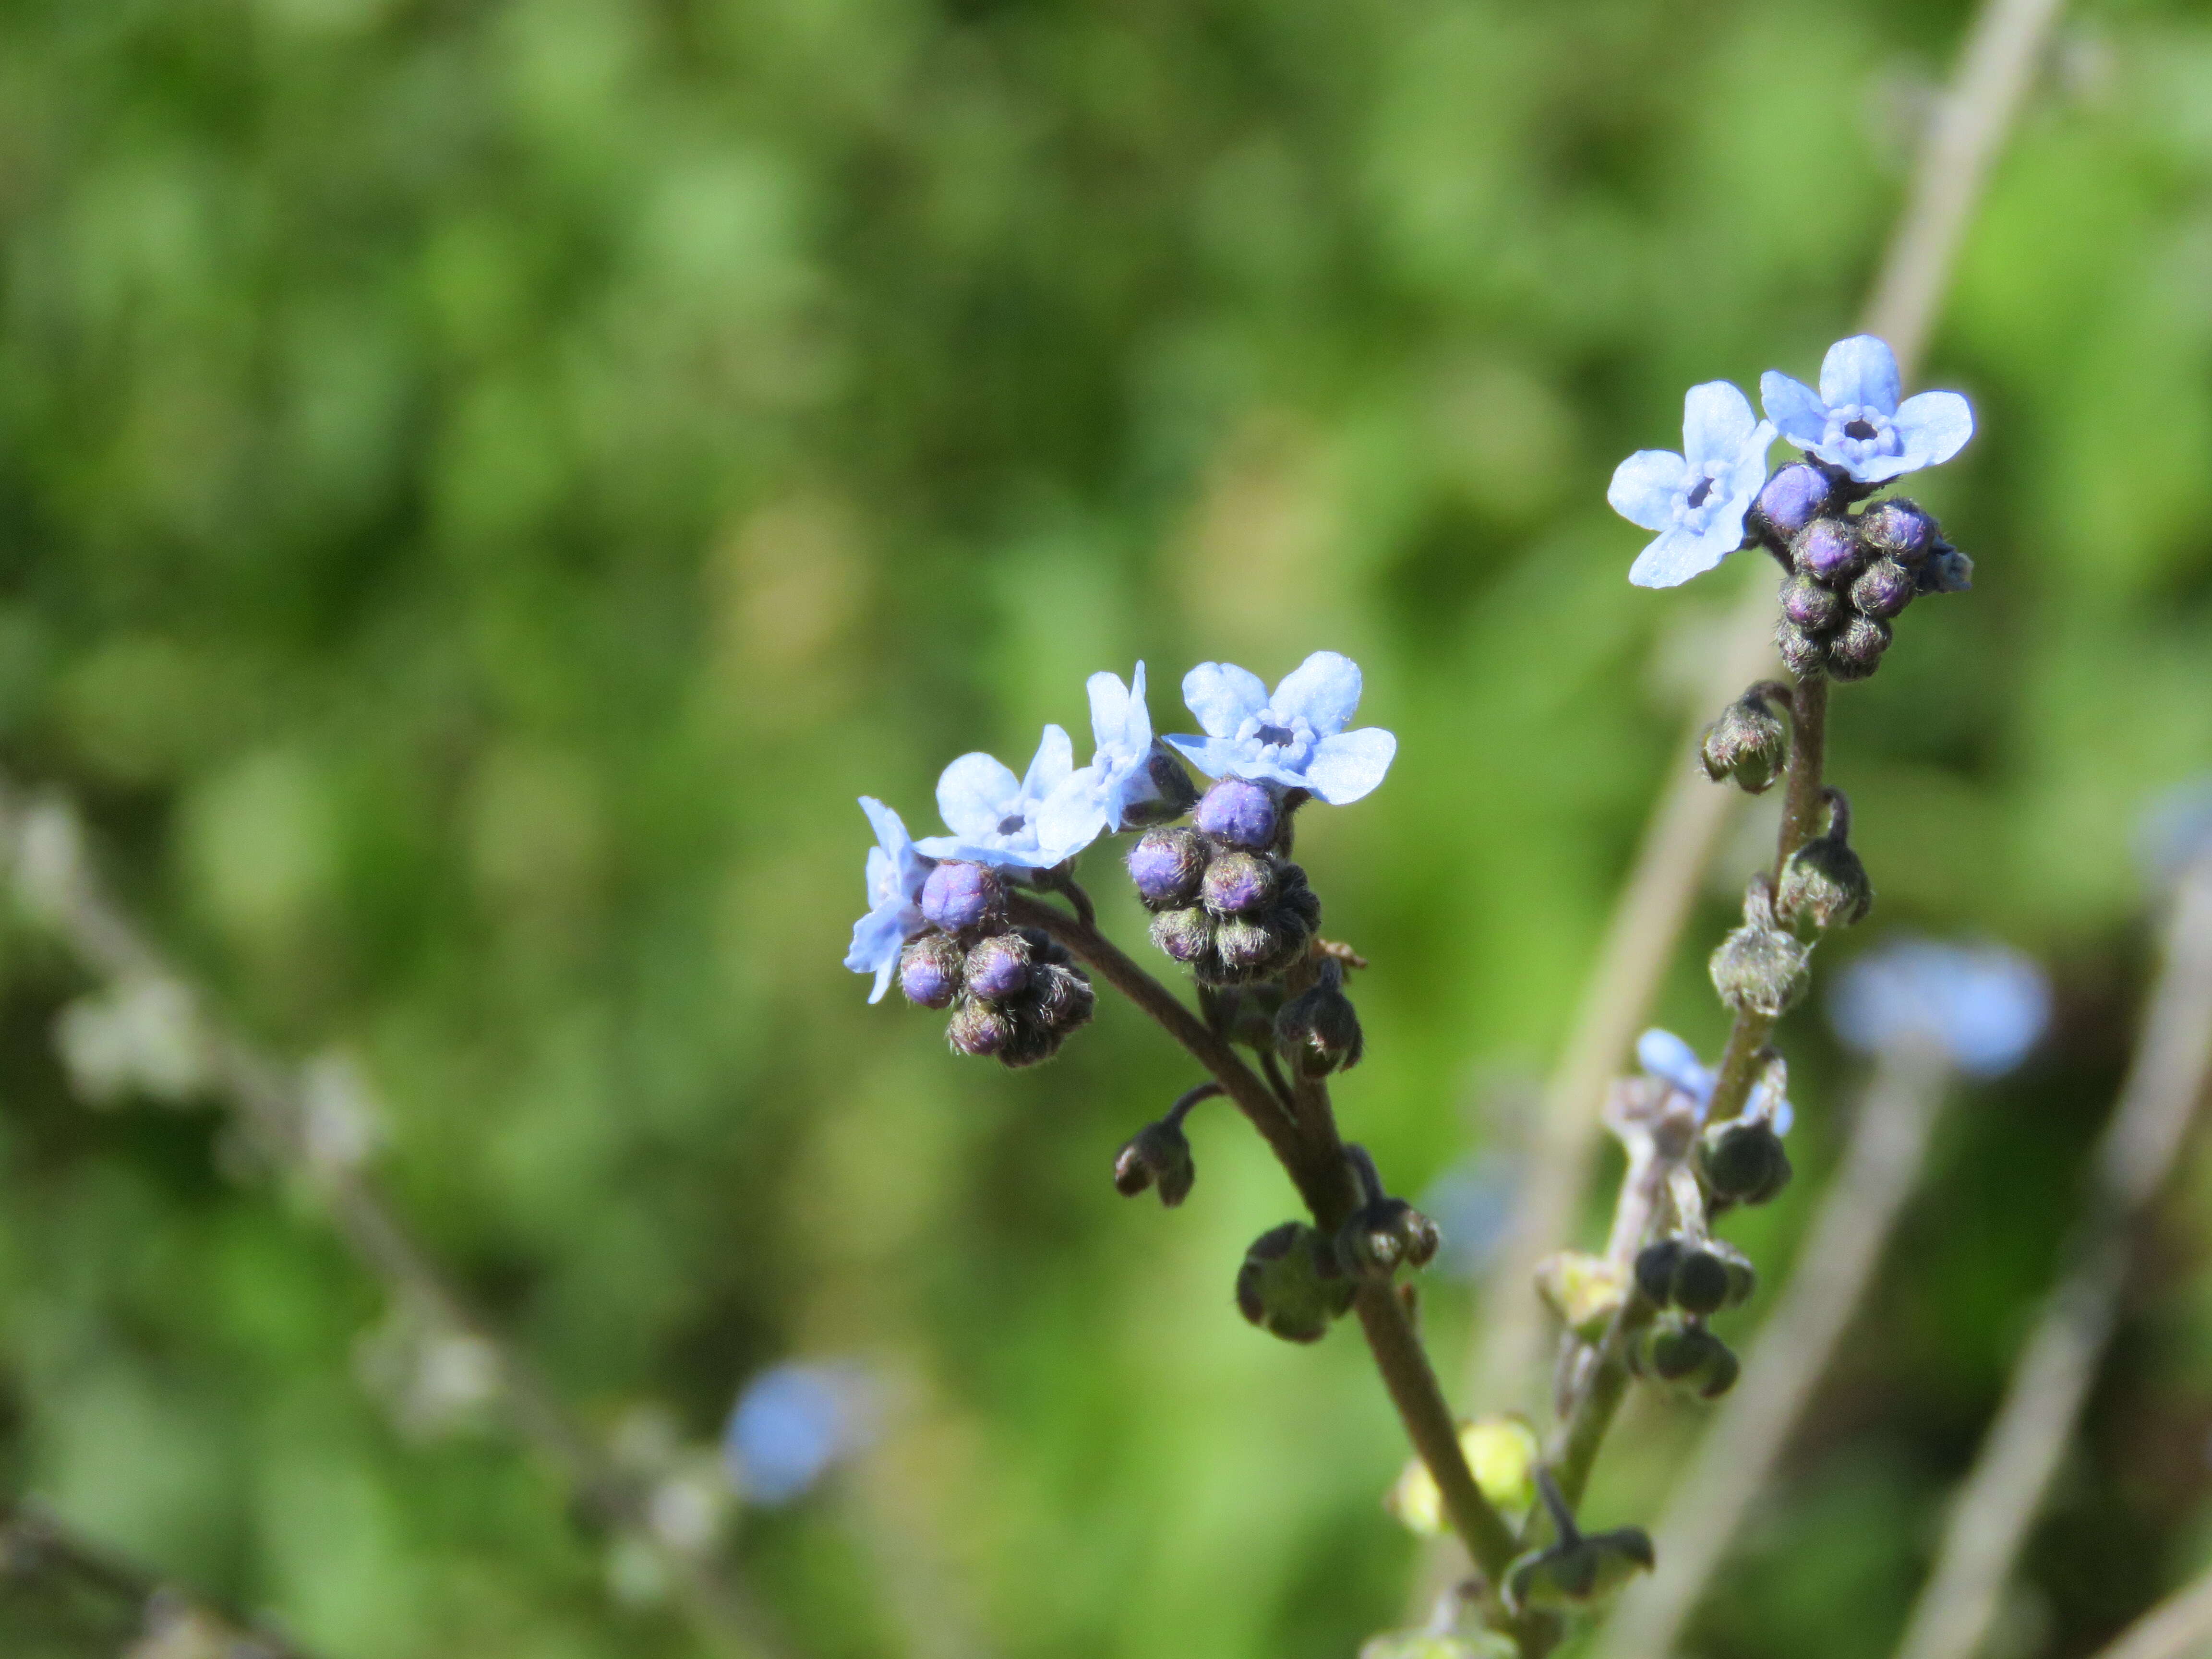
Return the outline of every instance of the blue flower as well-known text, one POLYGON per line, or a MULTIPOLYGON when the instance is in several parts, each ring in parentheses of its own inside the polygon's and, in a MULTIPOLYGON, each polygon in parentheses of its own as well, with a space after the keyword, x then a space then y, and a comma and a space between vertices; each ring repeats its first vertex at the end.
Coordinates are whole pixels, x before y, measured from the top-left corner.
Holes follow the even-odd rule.
POLYGON ((1154 738, 1146 697, 1146 667, 1139 660, 1127 687, 1112 672, 1094 673, 1087 682, 1095 748, 1092 763, 1074 773, 1069 785, 1049 796, 1039 815, 1039 839, 1048 844, 1087 845, 1100 834, 1126 828, 1131 811, 1162 797, 1152 772, 1154 738))
MULTIPOLYGON (((1652 1028, 1640 1036, 1635 1048, 1638 1062, 1650 1075, 1689 1098, 1694 1103, 1696 1117, 1702 1122, 1711 1101, 1717 1074, 1704 1066, 1686 1041, 1662 1029, 1652 1028)), ((1769 1114, 1776 1134, 1787 1134, 1794 1121, 1794 1107, 1764 1080, 1754 1085, 1744 1115, 1750 1118, 1769 1114)))
POLYGON ((854 972, 875 974, 875 984, 869 1000, 872 1004, 884 997, 906 941, 927 927, 918 901, 933 861, 920 854, 896 811, 873 798, 861 797, 859 803, 876 830, 879 845, 868 852, 866 867, 869 911, 855 923, 845 965, 854 972))
POLYGON ((1026 775, 1018 780, 1010 769, 988 754, 975 751, 956 759, 942 772, 936 792, 939 811, 951 835, 923 838, 915 845, 932 859, 963 860, 1002 868, 1050 868, 1078 853, 1098 834, 1066 798, 1085 787, 1075 777, 1072 741, 1064 728, 1048 724, 1026 775))
POLYGON ((2001 945, 1965 946, 1922 939, 1904 939, 1856 958, 1837 981, 1830 1013, 1838 1034, 1848 1045, 1866 1053, 1879 1053, 1912 1039, 1936 1044, 1961 1072, 1983 1079, 2000 1075, 2019 1065, 2039 1038, 2050 1016, 2050 991, 2042 972, 2027 957, 2001 945))
POLYGON ((1949 459, 1973 434, 1973 416, 1966 398, 1954 392, 1926 392, 1899 403, 1900 377, 1894 355, 1884 340, 1861 334, 1836 343, 1825 356, 1819 393, 1791 377, 1771 369, 1761 376, 1760 388, 1765 412, 1784 440, 1850 473, 1860 483, 1877 483, 1949 459))
POLYGON ((1632 584, 1654 588, 1674 586, 1714 568, 1744 543, 1744 517, 1766 477, 1766 453, 1776 435, 1772 424, 1755 419, 1747 398, 1730 382, 1713 381, 1692 387, 1685 398, 1684 452, 1638 451, 1617 466, 1607 491, 1607 501, 1630 522, 1660 533, 1640 554, 1629 572, 1632 584))
POLYGON ((1379 785, 1394 759, 1397 739, 1382 727, 1343 731, 1358 706, 1362 689, 1361 671, 1350 659, 1334 652, 1316 652, 1279 684, 1271 697, 1263 682, 1243 668, 1220 663, 1202 663, 1184 678, 1183 697, 1208 736, 1170 736, 1166 740, 1208 777, 1231 776, 1308 791, 1328 805, 1344 805, 1360 799, 1379 785))
POLYGON ((747 1386, 732 1412, 723 1433, 723 1462, 732 1480, 743 1498, 768 1505, 785 1503, 810 1489, 838 1462, 862 1448, 872 1436, 875 1391, 867 1376, 852 1364, 783 1363, 762 1372, 747 1386))

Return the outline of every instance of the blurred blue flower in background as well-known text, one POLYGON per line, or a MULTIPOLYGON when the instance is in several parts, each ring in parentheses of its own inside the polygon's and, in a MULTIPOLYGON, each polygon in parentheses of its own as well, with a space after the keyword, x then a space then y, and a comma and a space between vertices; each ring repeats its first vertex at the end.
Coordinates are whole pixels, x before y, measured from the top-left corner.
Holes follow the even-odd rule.
POLYGON ((1272 696, 1258 677, 1235 665, 1203 662, 1185 676, 1183 699, 1208 736, 1170 736, 1166 740, 1210 778, 1232 777, 1306 790, 1329 805, 1345 805, 1365 796, 1382 782, 1395 757, 1396 738, 1379 726, 1345 732, 1362 696, 1362 674, 1355 662, 1336 652, 1317 651, 1279 682, 1272 696))
POLYGON ((769 1506, 789 1502, 812 1488, 833 1467, 864 1448, 873 1437, 877 1412, 876 1388, 866 1372, 850 1363, 787 1362, 757 1374, 743 1391, 730 1414, 722 1439, 722 1456, 728 1476, 744 1500, 769 1506))
POLYGON ((1712 381, 1692 387, 1684 399, 1684 453, 1638 450, 1618 465, 1608 488, 1607 501, 1625 519, 1660 534, 1640 553, 1629 572, 1632 584, 1655 588, 1674 586, 1714 568, 1744 543, 1744 517, 1766 477, 1766 454, 1776 436, 1771 424, 1756 419, 1746 394, 1729 381, 1712 381))
POLYGON ((1780 371, 1769 370, 1761 376, 1760 389, 1765 412, 1784 438, 1845 471, 1860 483, 1876 483, 1949 459, 1973 434, 1972 410, 1963 395, 1948 391, 1926 392, 1899 403, 1900 375, 1889 344, 1874 336, 1859 334, 1834 343, 1823 359, 1819 392, 1780 371))
POLYGON ((874 798, 861 797, 859 803, 876 830, 879 846, 868 850, 866 877, 870 910, 854 924, 845 965, 853 971, 876 975, 869 1002, 878 1001, 884 994, 905 942, 927 927, 918 902, 933 861, 920 854, 896 811, 874 798))
POLYGON ((1978 1078, 1997 1077, 2019 1065, 2042 1035, 2049 1020, 2051 997, 2045 976, 2033 961, 2002 945, 1966 945, 1907 938, 1857 957, 1838 977, 1831 1002, 1831 1021, 1844 1043, 1863 1053, 1880 1053, 1912 1038, 1935 1042, 1962 1073, 1978 1078))
POLYGON ((1510 1224, 1524 1159, 1486 1149, 1440 1173, 1422 1194, 1418 1208, 1435 1222, 1443 1237, 1438 1265, 1446 1273, 1468 1279, 1478 1279, 1487 1268, 1510 1224))
POLYGON ((1054 794, 1072 795, 1085 787, 1074 769, 1072 741, 1065 728, 1048 724, 1026 775, 1018 780, 1010 769, 988 753, 971 752, 955 760, 941 773, 936 793, 940 813, 951 834, 924 838, 916 845, 932 859, 963 860, 998 867, 1048 868, 1075 854, 1097 836, 1098 828, 1081 829, 1085 814, 1066 811, 1066 799, 1054 802, 1054 794))
MULTIPOLYGON (((1711 1100, 1718 1073, 1705 1066, 1686 1041, 1662 1029, 1652 1027, 1638 1038, 1636 1057, 1647 1073, 1695 1102, 1698 1121, 1702 1121, 1711 1100)), ((1771 1113, 1771 1124, 1777 1134, 1787 1134, 1794 1122, 1794 1107, 1785 1096, 1778 1094, 1763 1080, 1754 1085, 1744 1115, 1753 1116, 1771 1113)))

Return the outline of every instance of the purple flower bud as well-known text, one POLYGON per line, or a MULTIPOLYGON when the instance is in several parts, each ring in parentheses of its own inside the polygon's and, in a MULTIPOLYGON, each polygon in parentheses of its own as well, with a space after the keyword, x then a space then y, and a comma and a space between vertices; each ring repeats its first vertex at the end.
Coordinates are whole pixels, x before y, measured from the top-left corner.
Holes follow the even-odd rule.
POLYGON ((1844 606, 1840 597, 1832 589, 1802 574, 1796 574, 1784 581, 1781 594, 1781 609, 1790 621, 1813 633, 1826 630, 1837 620, 1844 606))
POLYGON ((988 1057, 1000 1054, 1016 1042, 1015 1021, 1008 1012, 979 1001, 963 999, 946 1028, 948 1041, 956 1051, 974 1057, 988 1057))
POLYGON ((998 877, 987 866, 961 860, 948 860, 937 865, 924 884, 920 904, 926 919, 948 932, 957 933, 977 927, 1004 915, 1005 892, 998 877))
POLYGON ((974 996, 988 1001, 1003 1002, 1014 997, 1028 988, 1032 975, 1028 945, 1018 934, 1009 933, 987 936, 966 954, 964 976, 968 989, 974 996))
POLYGON ((1150 830, 1139 840, 1127 855, 1127 867, 1142 901, 1154 910, 1186 907, 1195 900, 1207 865, 1208 845, 1197 832, 1186 828, 1150 830))
POLYGON ((1905 498, 1894 498, 1873 504, 1859 517, 1860 533, 1866 542, 1908 566, 1916 566, 1934 549, 1938 533, 1935 520, 1915 503, 1905 498))
POLYGON ((1826 637, 1784 620, 1777 629, 1777 643, 1781 657, 1790 671, 1801 679, 1824 672, 1827 657, 1826 637))
POLYGON ((1802 461, 1790 463, 1778 470, 1767 481, 1756 500, 1756 512, 1784 544, 1828 509, 1833 492, 1832 482, 1819 467, 1802 461))
POLYGON ((1892 630, 1886 623, 1864 616, 1856 616, 1829 642, 1827 672, 1837 680, 1850 681, 1864 679, 1873 674, 1892 639, 1892 630))
POLYGON ((1266 787, 1240 778, 1224 777, 1213 784, 1198 803, 1194 819, 1197 828, 1231 846, 1265 849, 1275 836, 1279 815, 1275 798, 1266 787))
POLYGON ((1187 964, 1199 963, 1212 951, 1214 927, 1213 919, 1202 908, 1192 907, 1156 915, 1150 930, 1154 944, 1171 958, 1187 964))
POLYGON ((1215 859, 1206 871, 1202 889, 1206 908, 1219 915, 1237 915, 1264 908, 1275 896, 1276 883, 1270 860, 1264 855, 1231 851, 1215 859))
POLYGON ((1893 556, 1876 559, 1853 583, 1850 593, 1852 605, 1863 616, 1882 620, 1894 617, 1910 603, 1917 589, 1916 576, 1893 556))
POLYGON ((1864 562, 1864 550, 1851 524, 1838 518, 1820 518, 1810 523, 1792 544, 1792 556, 1796 569, 1825 584, 1834 586, 1849 580, 1864 562))
POLYGON ((963 955, 955 941, 943 933, 931 933, 908 944, 901 961, 899 974, 901 990, 911 1002, 931 1008, 948 1007, 960 989, 963 955))

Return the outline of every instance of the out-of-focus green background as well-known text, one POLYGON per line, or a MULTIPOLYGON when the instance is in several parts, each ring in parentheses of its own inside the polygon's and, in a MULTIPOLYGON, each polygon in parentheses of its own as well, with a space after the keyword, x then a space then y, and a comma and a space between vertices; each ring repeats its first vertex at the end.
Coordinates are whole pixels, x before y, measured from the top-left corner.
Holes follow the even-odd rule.
MULTIPOLYGON (((952 1060, 936 1028, 838 965, 861 895, 864 791, 930 830, 936 769, 969 747, 1023 761, 1047 719, 1084 731, 1083 676, 1146 659, 1165 730, 1185 666, 1222 656, 1274 678, 1317 647, 1353 653, 1401 756, 1385 787, 1301 834, 1332 933, 1359 947, 1370 1059, 1339 1091, 1346 1122, 1409 1193, 1510 1129, 1556 1044, 1715 626, 1749 568, 1656 595, 1623 580, 1640 538, 1602 503, 1618 457, 1675 440, 1683 386, 1778 365, 1808 379, 1868 285, 1924 106, 1966 21, 1959 3, 1587 0, 9 0, 0 7, 0 757, 84 802, 106 867, 230 1018, 283 1054, 349 1056, 383 1103, 379 1169, 415 1227, 599 1428, 652 1412, 706 1446, 746 1376, 790 1355, 862 1358, 893 1399, 877 1451, 805 1501, 738 1518, 734 1559, 805 1655, 1339 1659, 1401 1611, 1415 1548, 1378 1508, 1402 1444, 1356 1341, 1294 1350, 1244 1326, 1228 1296, 1243 1243, 1291 1211, 1287 1188, 1231 1114, 1200 1111, 1196 1195, 1173 1214, 1110 1191, 1113 1149, 1192 1078, 1157 1034, 1116 1005, 1041 1072, 952 1060)), ((2212 756, 2212 16, 2183 3, 2075 7, 1965 252, 1925 377, 1975 398, 1982 432, 1922 493, 1978 562, 1975 592, 1915 606, 1878 678, 1840 696, 1834 755, 1882 901, 1869 927, 1997 936, 2038 953, 2058 984, 2057 1030, 2025 1073, 1961 1101, 1877 1297, 1698 1634, 1715 1659, 1886 1653, 2035 1300, 2130 1039, 2148 939, 2132 836, 2144 800, 2212 756)), ((256 1175, 210 1099, 78 1102, 52 1041, 84 972, 21 922, 0 957, 0 1471, 95 1538, 210 1592, 272 1609, 332 1659, 690 1654, 684 1626, 565 1514, 547 1471, 491 1430, 433 1433, 379 1392, 390 1311, 299 1185, 256 1175)), ((2084 1654, 2212 1548, 2212 1170, 2176 1192, 2003 1633, 2011 1656, 2084 1654)), ((1857 1075, 1810 1011, 1792 1020, 1800 1182, 1735 1233, 1778 1269, 1828 1167, 1857 1075)), ((1644 1412, 1593 1500, 1601 1523, 1650 1519, 1695 1412, 1644 1412)), ((112 1652, 30 1587, 0 1593, 0 1651, 112 1652)), ((1682 955, 1663 1012, 1702 1044, 1720 1030, 1699 963, 1727 913, 1716 897, 1682 955)), ((1455 1373, 1471 1298, 1437 1283, 1430 1330, 1455 1373)), ((1138 924, 1103 850, 1085 866, 1119 927, 1138 924)))

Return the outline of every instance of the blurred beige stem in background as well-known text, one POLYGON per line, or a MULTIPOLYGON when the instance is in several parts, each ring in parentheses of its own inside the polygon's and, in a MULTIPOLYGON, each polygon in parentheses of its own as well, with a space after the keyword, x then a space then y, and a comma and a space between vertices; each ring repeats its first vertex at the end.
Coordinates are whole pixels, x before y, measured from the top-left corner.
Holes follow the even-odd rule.
POLYGON ((2067 1255, 2070 1263, 2021 1356, 1979 1458, 1950 1513, 1933 1574, 1913 1611, 1898 1659, 1972 1659, 1991 1627, 2010 1570, 2068 1444, 2114 1324, 2129 1256, 2129 1235, 2170 1172, 2205 1088, 2212 1059, 2212 856, 2200 857, 2179 885, 2166 935, 2164 963, 2127 1080, 2096 1155, 2087 1212, 2067 1255))
MULTIPOLYGON (((1707 781, 1695 759, 1702 729, 1715 711, 1772 666, 1773 596, 1765 580, 1753 580, 1729 621, 1727 635, 1613 912, 1559 1061, 1546 1089, 1513 1220, 1482 1297, 1470 1397, 1484 1408, 1528 1402, 1537 1390, 1546 1321, 1531 1286, 1540 1259, 1567 1241, 1598 1134, 1598 1109, 1606 1089, 1647 1018, 1737 792, 1707 781)), ((2061 0, 1985 0, 1965 43, 1955 79, 1932 111, 1906 202, 1893 235, 1863 326, 1891 343, 1906 384, 1914 378, 1965 231, 2061 8, 2061 0)))
POLYGON ((1696 1459, 1655 1530, 1657 1570, 1626 1592, 1597 1648, 1598 1659, 1664 1659, 1771 1473, 1871 1281, 1905 1200, 1918 1182, 1932 1127, 1952 1078, 1947 1059, 1931 1045, 1913 1042, 1883 1054, 1863 1103, 1844 1159, 1800 1249, 1796 1271, 1747 1358, 1741 1380, 1723 1402, 1704 1434, 1696 1459))
POLYGON ((2098 1656, 2096 1659, 2197 1659, 2212 1650, 2212 1571, 2206 1572, 2146 1614, 2098 1656))
POLYGON ((194 1028, 209 1085, 229 1103, 258 1149, 277 1166, 304 1176, 356 1261, 385 1282, 398 1303, 476 1342, 494 1358, 500 1395, 514 1432, 553 1466, 584 1510, 651 1547, 665 1565, 693 1630, 711 1650, 735 1659, 769 1659, 775 1647, 740 1585, 705 1552, 670 1547, 653 1524, 653 1491, 617 1468, 601 1444, 574 1420, 531 1361, 477 1318, 390 1205, 368 1172, 354 1161, 319 1154, 313 1139, 313 1114, 298 1069, 276 1060, 210 1014, 210 1002, 179 974, 103 886, 84 847, 80 818, 73 807, 51 794, 27 802, 11 783, 0 780, 0 852, 21 904, 90 971, 109 985, 167 987, 194 1028))

